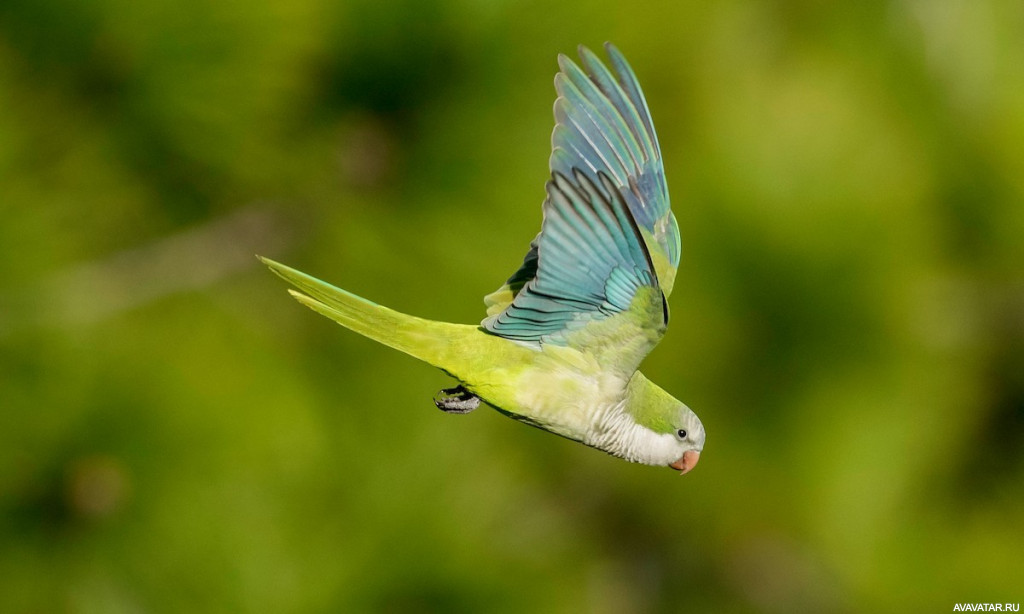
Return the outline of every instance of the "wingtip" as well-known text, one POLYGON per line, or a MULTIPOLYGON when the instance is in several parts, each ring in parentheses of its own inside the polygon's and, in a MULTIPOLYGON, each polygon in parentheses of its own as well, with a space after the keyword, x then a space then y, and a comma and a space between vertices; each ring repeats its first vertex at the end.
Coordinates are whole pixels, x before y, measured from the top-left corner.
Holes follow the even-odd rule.
POLYGON ((256 258, 263 264, 273 269, 274 268, 282 266, 281 264, 271 259, 258 254, 255 254, 256 258))
POLYGON ((308 295, 293 289, 288 289, 289 295, 302 305, 325 316, 330 317, 330 315, 326 312, 331 309, 321 301, 308 295))
POLYGON ((592 78, 595 71, 595 64, 598 65, 602 64, 601 59, 589 48, 584 45, 579 45, 578 50, 582 65, 588 75, 592 78))
POLYGON ((598 59, 597 54, 591 49, 585 45, 578 45, 578 52, 581 58, 585 62, 593 60, 598 59))
POLYGON ((621 76, 623 72, 632 72, 632 68, 620 50, 615 45, 610 42, 606 42, 604 46, 611 62, 614 67, 616 72, 621 76))
POLYGON ((323 309, 327 307, 323 302, 309 295, 294 289, 288 289, 287 291, 291 297, 304 306, 319 312, 323 309))
MULTIPOLYGON (((563 69, 556 73, 553 79, 555 89, 559 96, 557 97, 562 98, 562 89, 564 86, 565 79, 567 78, 563 69)), ((558 101, 556 98, 556 104, 558 101)))
POLYGON ((296 277, 301 277, 306 275, 288 266, 265 257, 261 256, 257 256, 261 262, 269 268, 272 273, 292 284, 296 283, 296 277))

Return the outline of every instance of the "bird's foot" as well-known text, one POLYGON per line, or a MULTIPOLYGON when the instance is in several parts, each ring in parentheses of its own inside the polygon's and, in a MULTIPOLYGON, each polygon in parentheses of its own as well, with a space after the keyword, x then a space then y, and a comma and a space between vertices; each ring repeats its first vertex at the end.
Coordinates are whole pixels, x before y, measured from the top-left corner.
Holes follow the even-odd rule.
POLYGON ((436 406, 443 411, 447 413, 462 414, 468 413, 478 408, 481 401, 479 397, 467 390, 461 385, 454 388, 443 389, 436 394, 433 400, 436 406))

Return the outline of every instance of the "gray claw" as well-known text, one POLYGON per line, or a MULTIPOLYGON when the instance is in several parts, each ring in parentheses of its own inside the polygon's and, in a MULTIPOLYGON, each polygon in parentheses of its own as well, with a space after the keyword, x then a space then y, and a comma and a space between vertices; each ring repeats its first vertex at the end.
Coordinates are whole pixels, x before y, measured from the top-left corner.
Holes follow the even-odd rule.
POLYGON ((464 414, 468 413, 478 408, 481 401, 479 397, 467 390, 461 385, 454 388, 443 389, 436 394, 433 400, 436 406, 443 411, 447 413, 464 414))

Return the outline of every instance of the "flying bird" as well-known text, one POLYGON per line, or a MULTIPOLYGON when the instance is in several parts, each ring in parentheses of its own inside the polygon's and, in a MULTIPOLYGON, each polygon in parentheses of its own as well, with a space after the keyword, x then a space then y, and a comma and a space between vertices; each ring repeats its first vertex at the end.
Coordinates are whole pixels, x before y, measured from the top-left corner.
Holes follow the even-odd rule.
POLYGON ((696 465, 705 442, 705 428, 691 409, 645 377, 637 368, 665 333, 669 318, 668 303, 680 258, 680 234, 670 205, 660 148, 644 95, 629 64, 615 47, 606 43, 610 69, 590 49, 580 46, 580 66, 562 54, 554 84, 558 94, 541 231, 532 242, 522 264, 500 288, 484 298, 487 315, 478 326, 434 321, 396 312, 269 259, 261 258, 274 272, 300 290, 288 290, 300 303, 352 330, 433 365, 458 380, 458 385, 437 393, 434 403, 448 413, 468 413, 483 403, 512 418, 633 462, 670 467, 685 474, 696 465))

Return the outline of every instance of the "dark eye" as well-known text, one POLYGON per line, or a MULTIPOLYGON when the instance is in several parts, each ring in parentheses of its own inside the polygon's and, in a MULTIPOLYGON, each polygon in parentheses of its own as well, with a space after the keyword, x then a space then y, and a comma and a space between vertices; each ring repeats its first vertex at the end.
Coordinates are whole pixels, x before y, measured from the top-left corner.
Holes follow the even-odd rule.
POLYGON ((684 429, 678 429, 676 435, 681 439, 686 439, 687 435, 687 431, 684 429))

